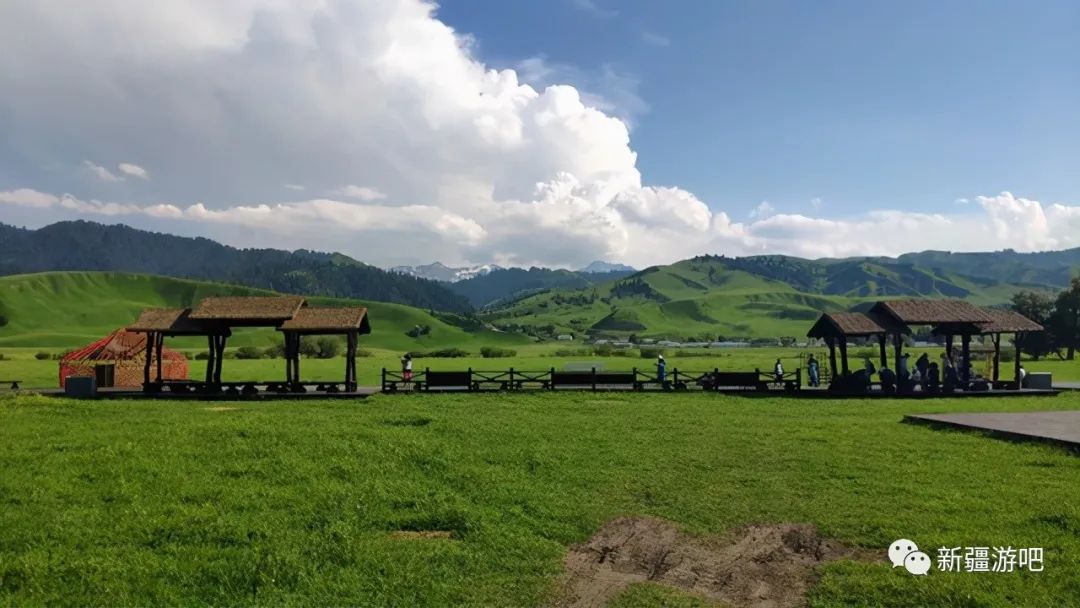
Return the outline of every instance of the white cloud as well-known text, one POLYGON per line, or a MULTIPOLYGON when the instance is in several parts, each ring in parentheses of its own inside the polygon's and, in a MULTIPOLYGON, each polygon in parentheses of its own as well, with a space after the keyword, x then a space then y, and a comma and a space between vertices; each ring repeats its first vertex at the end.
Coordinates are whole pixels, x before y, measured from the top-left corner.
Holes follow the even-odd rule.
POLYGON ((776 213, 769 205, 740 223, 685 190, 642 179, 626 116, 644 111, 634 78, 606 65, 591 73, 533 58, 512 69, 494 69, 474 57, 474 42, 437 20, 433 4, 420 1, 252 0, 154 3, 107 0, 92 2, 0 2, 0 157, 17 159, 13 166, 83 166, 104 183, 141 176, 119 165, 117 174, 86 159, 134 158, 157 168, 147 201, 109 202, 95 183, 25 183, 0 194, 0 202, 49 222, 62 212, 161 225, 163 219, 240 246, 336 249, 368 262, 401 261, 487 262, 578 266, 598 258, 649 266, 703 253, 745 254, 767 251, 806 255, 894 254, 921 248, 969 249, 1062 247, 1080 245, 1080 210, 1064 204, 1043 204, 1002 193, 946 215, 880 212, 835 219, 776 213), (324 191, 347 184, 370 184, 322 198, 295 193, 324 191), (302 199, 282 202, 283 193, 302 199))
POLYGON ((118 164, 118 170, 126 175, 136 177, 143 180, 149 180, 150 176, 147 170, 137 165, 130 163, 123 162, 118 164))
POLYGON ((348 185, 331 192, 332 195, 365 201, 372 201, 381 200, 387 198, 386 194, 374 188, 352 185, 348 185))
POLYGON ((103 182, 112 183, 120 182, 124 181, 124 177, 120 176, 114 174, 104 167, 96 164, 89 160, 84 160, 83 165, 98 179, 103 182))
POLYGON ((823 203, 822 199, 819 197, 815 197, 810 199, 809 203, 812 210, 816 212, 820 211, 823 203))
POLYGON ((763 201, 749 212, 749 217, 756 219, 764 219, 774 215, 776 211, 774 206, 767 201, 763 201))
POLYGON ((0 191, 0 203, 26 207, 47 208, 56 204, 60 200, 56 196, 30 189, 23 188, 11 191, 0 191))
POLYGON ((595 0, 571 0, 572 5, 579 10, 590 14, 596 17, 604 19, 609 19, 616 16, 620 13, 616 10, 600 6, 595 0))
POLYGON ((671 43, 670 39, 654 32, 646 31, 641 31, 641 37, 642 41, 652 46, 661 47, 668 47, 671 43))

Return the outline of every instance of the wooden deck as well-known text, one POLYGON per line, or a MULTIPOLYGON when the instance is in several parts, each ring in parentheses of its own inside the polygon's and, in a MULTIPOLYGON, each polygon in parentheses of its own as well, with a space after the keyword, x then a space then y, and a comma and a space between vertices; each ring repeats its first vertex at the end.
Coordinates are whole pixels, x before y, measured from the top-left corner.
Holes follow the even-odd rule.
POLYGON ((1003 413, 965 413, 909 415, 904 417, 907 422, 990 433, 996 436, 1013 440, 1038 441, 1050 443, 1066 447, 1072 450, 1080 451, 1080 411, 1050 411, 1046 412, 1003 413))
MULTIPOLYGON (((358 387, 356 391, 346 392, 331 392, 310 390, 302 393, 281 393, 262 390, 255 394, 232 393, 223 391, 219 393, 179 393, 165 392, 148 394, 138 389, 126 389, 106 388, 98 389, 97 395, 87 399, 136 399, 178 401, 242 401, 287 400, 336 399, 352 399, 365 398, 380 391, 378 387, 358 387)), ((47 396, 66 397, 64 389, 42 389, 38 390, 26 391, 47 396)))

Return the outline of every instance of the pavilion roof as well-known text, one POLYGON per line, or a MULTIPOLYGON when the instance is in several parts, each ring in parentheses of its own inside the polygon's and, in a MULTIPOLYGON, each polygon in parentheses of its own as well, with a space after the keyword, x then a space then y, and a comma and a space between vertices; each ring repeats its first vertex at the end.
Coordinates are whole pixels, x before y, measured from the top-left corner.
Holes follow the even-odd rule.
POLYGON ((318 333, 323 332, 340 332, 357 330, 362 334, 369 334, 371 330, 367 315, 367 309, 362 307, 306 307, 300 309, 292 318, 282 323, 278 330, 318 333))
POLYGON ((946 324, 963 324, 968 323, 980 326, 992 322, 993 318, 984 310, 965 301, 952 299, 918 299, 916 300, 900 300, 880 301, 871 308, 871 313, 886 315, 903 324, 927 325, 946 324))
POLYGON ((139 318, 126 328, 130 332, 157 332, 171 334, 204 334, 206 330, 204 324, 191 318, 192 309, 187 308, 181 309, 146 309, 141 312, 139 318))
POLYGON ((305 298, 297 296, 243 296, 239 297, 209 297, 202 299, 190 315, 190 319, 221 321, 263 321, 284 320, 293 318, 305 303, 305 298))
POLYGON ((847 336, 865 336, 899 331, 897 324, 877 315, 859 312, 833 312, 829 313, 824 312, 806 336, 816 338, 847 336))
POLYGON ((1019 313, 1011 310, 987 308, 983 310, 992 318, 991 322, 980 327, 983 334, 1032 332, 1037 332, 1045 330, 1043 326, 1031 320, 1019 313))

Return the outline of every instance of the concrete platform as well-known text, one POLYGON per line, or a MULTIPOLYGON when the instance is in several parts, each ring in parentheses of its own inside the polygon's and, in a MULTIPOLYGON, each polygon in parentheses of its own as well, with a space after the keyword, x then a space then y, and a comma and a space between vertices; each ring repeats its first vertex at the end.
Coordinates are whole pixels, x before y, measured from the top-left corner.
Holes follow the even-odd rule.
POLYGON ((1047 412, 1003 413, 962 413, 906 415, 904 421, 937 426, 987 432, 1000 437, 1016 440, 1047 442, 1080 451, 1080 411, 1053 411, 1047 412))
MULTIPOLYGON (((359 387, 355 392, 338 392, 310 391, 302 393, 281 393, 262 390, 256 394, 249 395, 224 392, 211 394, 195 393, 173 393, 168 391, 152 394, 147 394, 140 390, 107 388, 98 389, 97 395, 85 399, 139 399, 175 401, 240 401, 285 400, 336 399, 352 399, 365 398, 380 391, 378 387, 359 387)), ((30 389, 22 392, 58 397, 66 397, 64 389, 30 389)))

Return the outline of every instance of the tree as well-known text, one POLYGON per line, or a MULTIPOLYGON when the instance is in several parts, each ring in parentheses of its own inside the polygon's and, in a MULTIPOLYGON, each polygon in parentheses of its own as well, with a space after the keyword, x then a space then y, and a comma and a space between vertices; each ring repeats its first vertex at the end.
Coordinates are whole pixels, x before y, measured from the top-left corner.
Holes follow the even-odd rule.
POLYGON ((318 338, 317 343, 318 351, 317 358, 324 359, 329 359, 337 357, 342 352, 342 345, 339 339, 329 336, 323 336, 318 338))
POLYGON ((1074 360, 1077 349, 1080 349, 1080 276, 1073 278, 1069 288, 1059 293, 1054 303, 1054 310, 1048 321, 1044 325, 1050 327, 1057 346, 1066 349, 1066 359, 1074 360))
POLYGON ((1058 352, 1054 333, 1050 325, 1050 321, 1055 309, 1055 302, 1050 296, 1040 292, 1028 291, 1022 291, 1015 294, 1012 299, 1012 309, 1018 313, 1046 327, 1047 331, 1027 335, 1022 342, 1022 350, 1035 360, 1052 353, 1058 352))

